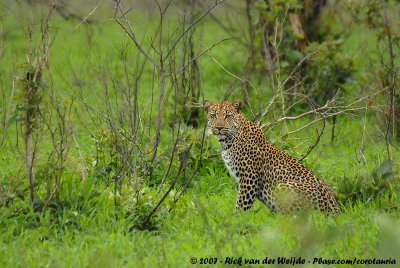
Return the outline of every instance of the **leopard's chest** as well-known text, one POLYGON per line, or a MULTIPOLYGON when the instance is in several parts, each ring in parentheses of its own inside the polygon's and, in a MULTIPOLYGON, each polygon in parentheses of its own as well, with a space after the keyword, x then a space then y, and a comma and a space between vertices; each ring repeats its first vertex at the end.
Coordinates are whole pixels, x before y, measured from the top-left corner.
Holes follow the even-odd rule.
POLYGON ((236 161, 234 156, 230 150, 222 150, 222 158, 231 176, 235 178, 238 183, 240 179, 238 172, 238 169, 236 161))

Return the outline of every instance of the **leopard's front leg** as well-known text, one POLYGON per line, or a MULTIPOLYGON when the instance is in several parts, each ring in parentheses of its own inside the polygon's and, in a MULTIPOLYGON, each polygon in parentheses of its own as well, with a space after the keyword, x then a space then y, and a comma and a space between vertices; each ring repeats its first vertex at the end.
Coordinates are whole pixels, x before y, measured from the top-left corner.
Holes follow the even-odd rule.
POLYGON ((239 179, 238 194, 236 202, 236 209, 242 209, 246 211, 246 210, 250 209, 255 200, 257 195, 257 191, 258 187, 256 182, 252 179, 248 178, 243 178, 239 179))

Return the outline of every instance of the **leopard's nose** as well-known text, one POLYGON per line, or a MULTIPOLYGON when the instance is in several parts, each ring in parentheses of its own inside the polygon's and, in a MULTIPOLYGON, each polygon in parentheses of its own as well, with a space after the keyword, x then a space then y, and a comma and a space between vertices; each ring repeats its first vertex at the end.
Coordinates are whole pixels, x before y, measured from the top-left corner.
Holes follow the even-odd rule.
POLYGON ((224 128, 221 126, 216 126, 216 128, 219 132, 220 131, 224 128))

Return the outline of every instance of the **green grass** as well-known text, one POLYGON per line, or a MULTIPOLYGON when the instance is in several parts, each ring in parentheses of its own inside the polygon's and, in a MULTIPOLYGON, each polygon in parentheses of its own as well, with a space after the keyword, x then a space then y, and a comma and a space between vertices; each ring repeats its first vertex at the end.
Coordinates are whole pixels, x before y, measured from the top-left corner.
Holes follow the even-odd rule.
MULTIPOLYGON (((217 266, 224 267, 225 257, 254 259, 303 257, 308 262, 302 267, 326 267, 312 263, 314 258, 335 259, 354 259, 393 258, 399 263, 400 231, 399 150, 393 149, 394 164, 391 176, 386 177, 383 171, 387 157, 386 146, 377 129, 375 113, 361 114, 353 118, 339 117, 334 145, 329 144, 331 125, 327 122, 326 131, 319 144, 303 162, 329 185, 337 195, 343 213, 337 217, 326 217, 318 213, 290 216, 272 213, 258 201, 249 212, 235 212, 236 183, 228 174, 221 159, 219 145, 214 137, 207 137, 202 166, 185 194, 175 203, 184 183, 181 179, 162 205, 151 222, 149 230, 142 230, 139 225, 158 202, 173 178, 168 178, 166 185, 158 195, 157 183, 164 174, 171 152, 168 119, 163 120, 162 139, 159 164, 152 179, 146 178, 138 203, 130 184, 124 182, 121 195, 115 195, 112 175, 99 172, 114 159, 104 159, 104 166, 94 165, 96 146, 95 138, 108 138, 107 124, 97 117, 92 121, 82 102, 75 100, 70 118, 76 141, 71 147, 60 188, 60 196, 43 211, 35 211, 29 202, 27 181, 25 175, 21 129, 14 124, 0 130, 4 138, 0 154, 0 267, 209 267, 214 265, 192 265, 189 258, 218 258, 217 266), (368 131, 362 142, 361 135, 365 123, 368 131), (85 169, 87 178, 82 175, 85 169)), ((80 97, 100 113, 104 112, 104 84, 102 78, 107 74, 125 82, 122 71, 124 57, 132 64, 128 70, 133 78, 136 74, 133 66, 138 52, 115 22, 105 19, 99 25, 84 26, 55 16, 51 22, 55 39, 50 56, 50 68, 46 76, 51 88, 64 104, 70 104, 72 97, 80 97), (126 47, 126 53, 121 53, 121 47, 126 47)), ((5 37, 5 54, 0 60, 0 89, 5 97, 0 100, 0 115, 10 117, 15 111, 15 100, 10 101, 14 76, 20 75, 28 48, 27 37, 23 29, 27 24, 27 17, 20 18, 5 9, 0 9, 4 15, 3 28, 10 31, 5 37)), ((202 87, 205 99, 220 100, 227 87, 234 85, 234 96, 240 97, 240 87, 236 87, 235 78, 227 74, 206 54, 200 60, 202 87)), ((279 126, 265 134, 270 141, 299 159, 315 141, 316 133, 313 127, 280 140, 279 126)), ((246 63, 246 49, 229 40, 214 48, 211 53, 226 69, 238 75, 242 66, 246 63)), ((154 121, 157 101, 151 102, 151 93, 158 94, 158 76, 152 68, 146 67, 139 92, 141 113, 148 115, 151 108, 154 121)), ((46 193, 48 158, 52 146, 46 133, 40 140, 40 148, 37 158, 38 180, 42 183, 37 196, 45 197, 46 193)), ((200 25, 197 41, 199 51, 228 36, 209 19, 200 25)), ((133 17, 140 38, 155 29, 154 19, 138 11, 133 17)), ((256 85, 254 104, 265 104, 268 88, 264 85, 256 85)), ((150 128, 142 141, 144 148, 150 147, 155 128, 150 128)), ((354 32, 344 47, 353 51, 358 49, 351 40, 363 39, 354 32)), ((201 129, 188 133, 188 140, 201 141, 201 129)), ((290 131, 306 124, 308 119, 287 123, 290 131)), ((179 23, 172 18, 169 25, 171 32, 179 23)), ((363 60, 356 60, 357 70, 362 70, 363 60)), ((165 107, 171 107, 171 100, 166 100, 165 107)), ((119 98, 118 92, 112 92, 112 97, 119 98)), ((113 15, 106 12, 105 18, 109 18, 113 15)), ((193 173, 193 165, 187 171, 193 173)))
MULTIPOLYGON (((0 266, 5 267, 16 266, 67 267, 75 266, 86 267, 118 267, 191 266, 190 257, 204 258, 215 257, 224 262, 226 257, 237 257, 260 259, 282 257, 301 257, 311 261, 315 258, 336 259, 348 259, 399 258, 398 250, 400 238, 398 216, 398 209, 389 210, 390 206, 399 206, 399 199, 383 195, 374 197, 370 200, 359 199, 354 201, 340 199, 343 214, 335 218, 328 218, 318 213, 295 216, 289 216, 273 214, 258 201, 248 213, 235 212, 234 205, 237 191, 234 180, 230 178, 219 157, 211 157, 193 183, 190 189, 176 205, 172 202, 173 192, 157 217, 157 230, 152 232, 136 230, 133 226, 134 218, 133 207, 132 194, 127 187, 123 189, 121 207, 115 207, 111 188, 100 186, 90 188, 90 180, 83 183, 75 182, 69 198, 66 198, 65 207, 40 213, 29 212, 29 206, 25 207, 26 212, 16 216, 11 216, 12 208, 3 208, 2 212, 0 249, 3 253, 0 258, 0 266), (172 207, 171 213, 167 212, 168 207, 172 207)), ((310 155, 306 163, 311 168, 338 192, 337 187, 345 177, 353 179, 358 176, 358 164, 354 156, 354 148, 342 145, 329 146, 324 142, 310 155)), ((376 168, 384 158, 385 152, 382 145, 371 146, 365 153, 370 169, 376 168)), ((364 166, 360 175, 368 179, 370 171, 364 166)), ((155 195, 156 189, 149 189, 148 195, 155 195)), ((349 134, 344 131, 338 138, 340 141, 342 137, 349 134)), ((353 127, 348 121, 345 126, 353 127)), ((17 203, 15 207, 22 206, 17 203)))

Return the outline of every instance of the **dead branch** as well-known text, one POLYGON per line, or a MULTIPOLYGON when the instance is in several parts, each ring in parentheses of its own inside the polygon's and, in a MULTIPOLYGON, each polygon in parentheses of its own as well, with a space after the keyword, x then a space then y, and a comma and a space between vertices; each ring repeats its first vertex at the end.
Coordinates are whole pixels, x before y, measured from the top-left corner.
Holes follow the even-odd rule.
POLYGON ((186 35, 190 29, 191 30, 194 27, 201 21, 214 9, 219 5, 225 1, 226 0, 218 0, 220 1, 216 1, 215 4, 210 7, 197 19, 191 23, 190 24, 179 36, 175 41, 166 54, 165 58, 163 59, 165 60, 169 57, 171 53, 175 48, 184 35, 186 35))
POLYGON ((292 70, 288 76, 278 87, 277 92, 269 102, 265 108, 260 110, 256 115, 255 118, 262 118, 269 112, 270 108, 276 101, 285 91, 281 89, 283 89, 283 88, 286 84, 292 78, 294 74, 303 63, 308 59, 317 53, 318 53, 318 51, 314 51, 309 53, 300 60, 297 64, 292 70))
POLYGON ((318 135, 316 140, 314 144, 309 147, 305 155, 299 160, 300 162, 304 160, 318 144, 320 141, 320 139, 324 132, 326 124, 326 120, 324 116, 321 113, 321 117, 322 117, 324 121, 323 122, 323 126, 321 131, 319 132, 317 128, 317 135, 318 135))
POLYGON ((177 75, 178 74, 182 72, 191 64, 199 58, 205 54, 209 52, 211 52, 212 49, 222 43, 226 41, 232 40, 232 38, 225 38, 215 43, 209 47, 207 48, 197 55, 189 60, 186 64, 179 68, 180 69, 173 74, 167 74, 167 76, 177 75))
MULTIPOLYGON (((210 12, 209 17, 213 20, 227 33, 229 33, 229 35, 234 36, 230 39, 233 39, 243 46, 248 46, 247 42, 244 41, 240 38, 245 35, 245 31, 239 32, 237 31, 239 30, 237 26, 231 24, 229 25, 216 16, 210 12)), ((205 11, 209 8, 205 5, 205 1, 196 1, 197 4, 201 7, 203 11, 205 11)), ((235 10, 239 8, 237 7, 231 7, 235 10)))
POLYGON ((121 6, 121 0, 115 0, 117 5, 115 9, 116 9, 114 15, 114 19, 121 27, 133 42, 139 51, 141 53, 155 66, 156 66, 159 70, 161 66, 156 61, 156 60, 151 57, 142 47, 139 43, 136 37, 136 35, 131 24, 130 23, 129 18, 128 20, 127 15, 130 10, 126 11, 123 10, 121 6), (126 24, 125 26, 121 21, 120 18, 117 17, 118 11, 121 13, 121 16, 126 24))
POLYGON ((101 0, 93 9, 87 16, 83 17, 79 24, 75 27, 75 29, 79 28, 82 23, 84 23, 89 24, 91 21, 90 22, 89 17, 93 15, 94 13, 99 7, 103 2, 105 0, 101 0))
POLYGON ((177 203, 181 196, 186 192, 188 187, 190 183, 198 172, 202 166, 202 162, 204 150, 204 146, 206 134, 207 124, 204 124, 204 127, 202 133, 202 137, 200 154, 199 161, 195 170, 190 177, 186 182, 181 192, 178 196, 174 198, 174 202, 177 203))
MULTIPOLYGON (((288 132, 288 134, 292 134, 301 130, 323 119, 326 119, 335 116, 340 115, 344 115, 366 109, 365 105, 356 106, 364 101, 369 100, 380 94, 386 90, 384 89, 362 97, 355 100, 347 105, 339 105, 338 93, 330 100, 328 100, 324 106, 318 107, 308 111, 296 116, 283 116, 271 122, 266 123, 261 125, 261 128, 267 129, 272 127, 279 123, 286 121, 296 120, 307 116, 314 115, 318 117, 316 119, 308 123, 297 130, 288 132), (319 118, 318 116, 323 116, 319 118)), ((374 106, 367 107, 373 109, 374 106)), ((306 96, 302 97, 306 99, 306 96)))
POLYGON ((190 144, 189 146, 182 155, 180 159, 180 165, 177 173, 172 183, 168 189, 160 200, 150 213, 148 215, 144 222, 142 224, 142 229, 146 228, 152 217, 156 212, 167 197, 171 191, 175 186, 180 176, 183 169, 186 165, 188 158, 189 153, 191 148, 193 144, 190 144))
POLYGON ((83 17, 74 12, 72 12, 67 6, 67 2, 69 1, 57 0, 25 0, 29 3, 27 4, 33 5, 38 4, 47 6, 52 9, 53 9, 62 17, 67 20, 72 18, 88 24, 93 23, 93 21, 88 18, 90 16, 84 17, 83 17))
POLYGON ((86 102, 81 98, 74 95, 68 92, 63 92, 63 93, 72 97, 81 104, 82 103, 94 122, 94 118, 92 117, 92 113, 96 115, 98 117, 105 121, 112 126, 112 128, 116 130, 118 134, 122 135, 122 136, 133 144, 134 144, 136 149, 142 154, 147 154, 151 153, 151 151, 147 152, 144 152, 138 142, 131 137, 129 133, 127 133, 122 129, 118 127, 113 119, 106 116, 103 112, 99 111, 92 106, 86 102))
POLYGON ((333 99, 328 101, 325 105, 303 113, 297 116, 284 116, 276 120, 267 123, 262 125, 261 128, 268 128, 278 123, 285 121, 296 120, 309 115, 322 114, 320 115, 325 114, 331 110, 335 108, 336 99, 335 98, 333 99))

